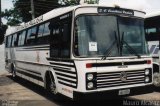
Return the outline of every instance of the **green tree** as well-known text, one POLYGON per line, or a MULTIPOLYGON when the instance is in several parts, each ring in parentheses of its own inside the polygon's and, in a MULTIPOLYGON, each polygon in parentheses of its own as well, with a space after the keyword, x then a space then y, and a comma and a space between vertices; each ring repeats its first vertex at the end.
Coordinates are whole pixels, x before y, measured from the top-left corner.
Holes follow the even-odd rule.
MULTIPOLYGON (((61 7, 61 6, 58 2, 58 0, 34 0, 34 7, 35 13, 35 17, 37 17, 55 8, 61 7)), ((31 11, 31 5, 30 0, 15 0, 13 1, 14 5, 14 8, 18 11, 20 16, 22 17, 22 21, 25 22, 27 22, 32 19, 30 11, 31 11)))
MULTIPOLYGON (((1 13, 3 18, 4 18, 8 21, 7 24, 8 25, 13 26, 18 24, 22 22, 27 22, 31 20, 32 19, 30 11, 31 11, 31 5, 30 0, 13 0, 13 2, 14 8, 7 10, 7 9, 1 13)), ((37 17, 55 8, 61 7, 65 5, 60 4, 59 1, 60 0, 34 0, 35 16, 36 17, 37 17)))
MULTIPOLYGON (((2 16, 6 19, 8 20, 7 25, 9 25, 13 26, 18 24, 22 22, 27 22, 31 20, 32 18, 30 11, 31 11, 31 3, 30 1, 32 0, 13 0, 14 8, 13 8, 9 10, 4 10, 6 11, 2 12, 2 16)), ((73 5, 78 5, 80 2, 80 0, 33 0, 34 2, 35 17, 37 17, 41 15, 46 13, 47 12, 59 7, 61 7, 73 5)), ((85 0, 90 4, 97 3, 94 1, 99 1, 97 0, 85 0)))
POLYGON ((7 10, 7 9, 1 13, 2 17, 6 19, 7 21, 7 25, 13 26, 22 22, 21 16, 19 15, 17 10, 14 8, 12 9, 7 10))

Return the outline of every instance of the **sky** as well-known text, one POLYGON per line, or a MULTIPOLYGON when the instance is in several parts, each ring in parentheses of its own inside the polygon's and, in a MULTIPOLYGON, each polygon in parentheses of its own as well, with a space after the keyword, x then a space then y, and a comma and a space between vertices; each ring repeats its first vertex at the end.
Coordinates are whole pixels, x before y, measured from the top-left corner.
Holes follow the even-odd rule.
MULTIPOLYGON (((100 0, 99 3, 100 4, 116 4, 121 6, 122 7, 141 10, 147 12, 145 13, 150 13, 156 11, 160 11, 160 0, 100 0)), ((3 12, 6 8, 7 9, 13 8, 12 0, 0 0, 2 1, 1 5, 2 3, 2 10, 3 12)), ((3 22, 6 23, 6 22, 3 18, 3 22)))
POLYGON ((9 9, 13 7, 13 5, 12 0, 1 0, 2 7, 2 11, 6 10, 4 9, 9 9))
POLYGON ((155 12, 156 11, 160 11, 160 0, 100 0, 99 4, 116 4, 121 6, 119 7, 131 8, 132 9, 141 10, 147 13, 155 12))
MULTIPOLYGON (((1 5, 2 7, 1 8, 3 12, 5 9, 9 9, 13 8, 13 5, 12 0, 1 0, 1 5)), ((2 19, 3 24, 6 24, 8 22, 4 19, 2 19)))
MULTIPOLYGON (((160 12, 160 0, 100 0, 100 2, 98 3, 103 4, 120 4, 122 6, 126 7, 130 7, 134 9, 137 9, 145 11, 147 13, 154 12, 152 11, 157 11, 159 10, 160 12)), ((2 10, 9 9, 13 7, 12 0, 1 0, 2 2, 2 10)))

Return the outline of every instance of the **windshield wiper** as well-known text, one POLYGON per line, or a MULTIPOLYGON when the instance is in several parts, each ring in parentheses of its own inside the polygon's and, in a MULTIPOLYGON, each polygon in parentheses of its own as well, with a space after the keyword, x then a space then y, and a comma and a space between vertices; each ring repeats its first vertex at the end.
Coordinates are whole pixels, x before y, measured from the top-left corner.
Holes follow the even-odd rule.
POLYGON ((115 35, 114 33, 115 39, 115 40, 111 45, 105 52, 103 58, 102 56, 101 60, 106 60, 106 59, 110 54, 112 50, 114 45, 117 43, 117 46, 118 45, 117 41, 118 43, 117 34, 116 36, 116 31, 114 31, 115 35))
POLYGON ((136 49, 134 49, 125 41, 124 40, 124 33, 123 31, 121 40, 120 45, 120 54, 122 57, 122 55, 123 44, 127 44, 126 45, 125 47, 129 50, 128 51, 133 54, 139 58, 141 58, 141 56, 134 50, 136 49))

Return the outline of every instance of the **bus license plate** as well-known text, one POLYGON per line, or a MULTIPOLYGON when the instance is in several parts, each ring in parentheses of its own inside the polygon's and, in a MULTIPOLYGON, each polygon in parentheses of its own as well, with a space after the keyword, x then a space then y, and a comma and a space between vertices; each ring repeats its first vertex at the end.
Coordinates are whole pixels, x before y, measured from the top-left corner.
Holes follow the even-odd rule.
POLYGON ((130 94, 130 89, 125 89, 123 90, 119 90, 119 94, 117 95, 125 95, 130 94))

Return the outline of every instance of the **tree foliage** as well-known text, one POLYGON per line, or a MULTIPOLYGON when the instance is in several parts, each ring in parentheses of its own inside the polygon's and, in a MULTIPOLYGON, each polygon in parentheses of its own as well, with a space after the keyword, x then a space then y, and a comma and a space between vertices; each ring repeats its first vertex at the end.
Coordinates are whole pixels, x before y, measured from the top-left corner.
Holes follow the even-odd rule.
MULTIPOLYGON (((8 21, 7 24, 7 25, 11 25, 12 26, 18 24, 22 22, 27 22, 31 20, 32 19, 31 12, 31 0, 13 0, 14 8, 7 10, 6 8, 6 10, 2 12, 2 17, 6 19, 8 21)), ((79 4, 79 0, 33 0, 34 2, 35 17, 37 17, 43 14, 56 8, 66 6, 79 4)))
MULTIPOLYGON (((55 8, 57 8, 61 6, 58 2, 58 0, 32 0, 34 1, 34 5, 35 17, 37 17, 55 8)), ((22 17, 22 21, 25 22, 26 22, 32 19, 31 12, 31 4, 30 0, 15 0, 13 1, 14 3, 14 8, 19 11, 20 16, 22 17)))
MULTIPOLYGON (((14 8, 10 9, 11 10, 6 10, 2 12, 2 17, 3 17, 8 20, 7 25, 9 25, 13 26, 22 22, 27 22, 31 20, 32 19, 31 12, 31 0, 13 0, 14 8)), ((77 5, 80 4, 80 0, 33 0, 34 2, 35 17, 37 17, 43 14, 56 8, 61 7, 73 5, 77 5)), ((85 0, 90 4, 96 3, 93 1, 98 1, 96 0, 85 0)))
POLYGON ((1 13, 2 17, 6 19, 7 21, 7 25, 13 26, 22 22, 21 19, 21 17, 18 12, 15 8, 11 8, 13 9, 7 10, 7 9, 1 13))

